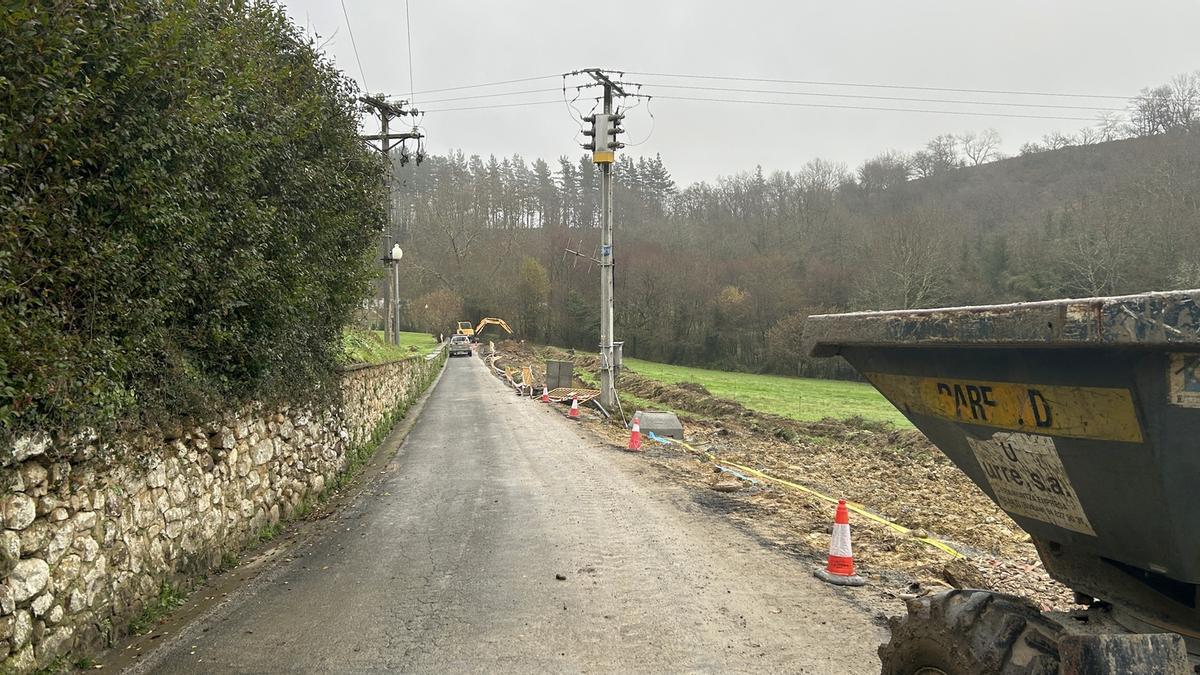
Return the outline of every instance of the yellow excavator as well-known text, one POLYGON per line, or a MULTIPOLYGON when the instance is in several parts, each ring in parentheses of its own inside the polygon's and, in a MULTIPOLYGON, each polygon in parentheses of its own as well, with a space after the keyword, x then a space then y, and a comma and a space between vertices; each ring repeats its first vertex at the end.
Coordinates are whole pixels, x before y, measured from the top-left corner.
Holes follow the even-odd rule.
POLYGON ((472 341, 477 341, 479 335, 483 329, 490 325, 496 325, 500 327, 510 335, 514 332, 503 319, 487 317, 480 320, 476 326, 472 326, 470 322, 463 321, 457 322, 457 327, 456 334, 464 335, 472 339, 472 341))

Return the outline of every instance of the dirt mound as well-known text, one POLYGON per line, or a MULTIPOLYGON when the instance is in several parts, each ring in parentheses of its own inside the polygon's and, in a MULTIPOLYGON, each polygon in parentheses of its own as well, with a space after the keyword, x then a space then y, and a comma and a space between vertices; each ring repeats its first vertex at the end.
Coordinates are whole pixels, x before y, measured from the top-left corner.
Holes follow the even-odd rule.
POLYGON ((713 396, 705 387, 695 383, 669 384, 650 379, 629 371, 623 371, 619 377, 618 388, 641 398, 653 400, 674 409, 711 418, 738 417, 750 417, 757 414, 737 402, 713 396))

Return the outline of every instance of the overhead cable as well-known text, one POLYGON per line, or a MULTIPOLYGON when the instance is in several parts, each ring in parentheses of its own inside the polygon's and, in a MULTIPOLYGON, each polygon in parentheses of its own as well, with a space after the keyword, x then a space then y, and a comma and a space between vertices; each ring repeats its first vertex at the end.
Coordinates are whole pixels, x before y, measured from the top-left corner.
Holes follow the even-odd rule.
POLYGON ((414 88, 412 50, 411 24, 409 10, 409 1, 405 0, 405 15, 406 23, 407 45, 410 94, 409 100, 410 104, 414 102, 414 88))
POLYGON ((517 107, 538 105, 551 104, 558 105, 562 104, 562 100, 554 100, 550 101, 534 101, 505 104, 498 104, 478 106, 438 109, 424 110, 425 113, 435 113, 476 110, 517 107))
POLYGON ((987 117, 997 117, 1031 119, 1072 120, 1094 122, 1095 118, 991 112, 923 109, 862 106, 797 102, 707 98, 658 95, 654 99, 719 103, 733 103, 828 109, 918 113, 987 117))
POLYGON ((515 95, 521 95, 538 93, 559 92, 559 88, 552 87, 550 88, 524 90, 516 91, 500 92, 456 97, 426 100, 423 104, 448 102, 515 95))
POLYGON ((705 75, 626 71, 619 71, 631 75, 665 77, 685 79, 719 80, 789 84, 892 89, 966 93, 1062 97, 1107 99, 1127 101, 1133 96, 1125 96, 1069 92, 1052 92, 944 87, 917 85, 902 85, 850 82, 763 78, 739 76, 705 75))
POLYGON ((346 7, 345 0, 341 0, 341 6, 351 40, 352 48, 354 52, 357 64, 359 68, 364 90, 369 94, 369 88, 365 80, 365 72, 362 66, 353 31, 346 7))
POLYGON ((997 106, 1099 111, 1104 112, 1123 112, 1124 108, 1118 108, 1040 103, 947 99, 942 99, 915 97, 903 97, 857 94, 846 94, 827 92, 805 92, 739 88, 715 87, 692 85, 677 85, 649 82, 644 86, 674 89, 730 92, 739 93, 772 94, 795 96, 807 96, 831 98, 846 98, 910 102, 997 106))
POLYGON ((420 93, 427 94, 454 91, 476 88, 480 88, 532 81, 555 78, 560 78, 562 74, 554 74, 552 75, 538 76, 483 83, 435 89, 424 90, 420 93))

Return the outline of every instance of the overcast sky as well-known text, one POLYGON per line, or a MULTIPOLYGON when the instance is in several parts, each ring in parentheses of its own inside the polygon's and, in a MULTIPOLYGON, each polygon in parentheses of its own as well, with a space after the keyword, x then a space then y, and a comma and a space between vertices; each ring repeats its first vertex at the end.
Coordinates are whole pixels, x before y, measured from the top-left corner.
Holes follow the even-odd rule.
MULTIPOLYGON (((502 86, 423 94, 427 90, 557 74, 589 66, 641 72, 910 86, 1126 96, 1200 66, 1200 0, 1000 0, 716 1, 410 0, 415 107, 431 110, 422 121, 431 153, 460 148, 469 155, 580 156, 575 126, 562 100, 561 79, 551 78, 502 86), (450 108, 557 100, 557 105, 433 112, 450 108), (556 91, 437 102, 441 99, 540 89, 556 91)), ((648 104, 657 121, 652 131, 645 104, 629 113, 627 141, 648 140, 624 152, 662 156, 680 184, 755 169, 796 169, 816 156, 855 165, 887 149, 912 151, 935 135, 995 128, 1009 153, 1051 131, 1074 131, 1089 121, 988 117, 669 100, 661 97, 648 104)), ((339 0, 285 0, 296 23, 327 40, 326 51, 342 69, 370 90, 407 97, 410 87, 404 0, 344 0, 361 64, 360 70, 339 0)), ((782 101, 852 106, 925 108, 1095 118, 1094 110, 974 105, 665 88, 672 85, 1092 107, 1124 107, 1121 100, 686 79, 630 74, 626 80, 646 83, 642 92, 659 96, 782 101)), ((591 101, 577 103, 586 113, 591 101)))

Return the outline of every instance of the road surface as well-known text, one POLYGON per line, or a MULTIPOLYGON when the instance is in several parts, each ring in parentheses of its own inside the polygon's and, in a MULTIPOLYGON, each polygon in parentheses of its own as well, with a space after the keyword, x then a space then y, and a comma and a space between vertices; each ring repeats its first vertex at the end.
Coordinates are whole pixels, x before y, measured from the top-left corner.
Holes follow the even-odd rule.
POLYGON ((140 661, 136 672, 616 672, 743 671, 825 673, 878 673, 876 648, 886 634, 838 591, 812 578, 809 566, 766 548, 719 516, 697 505, 686 490, 645 473, 639 457, 602 445, 541 403, 517 398, 473 359, 452 359, 394 458, 353 501, 315 527, 307 541, 140 661))

